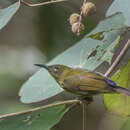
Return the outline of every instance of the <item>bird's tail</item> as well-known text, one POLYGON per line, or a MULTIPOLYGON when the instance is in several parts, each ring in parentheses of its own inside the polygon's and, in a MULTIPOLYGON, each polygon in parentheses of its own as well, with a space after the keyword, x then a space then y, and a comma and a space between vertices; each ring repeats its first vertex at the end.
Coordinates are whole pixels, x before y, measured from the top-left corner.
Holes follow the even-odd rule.
POLYGON ((119 93, 122 93, 128 96, 130 96, 130 90, 119 86, 116 86, 116 88, 114 90, 119 93))

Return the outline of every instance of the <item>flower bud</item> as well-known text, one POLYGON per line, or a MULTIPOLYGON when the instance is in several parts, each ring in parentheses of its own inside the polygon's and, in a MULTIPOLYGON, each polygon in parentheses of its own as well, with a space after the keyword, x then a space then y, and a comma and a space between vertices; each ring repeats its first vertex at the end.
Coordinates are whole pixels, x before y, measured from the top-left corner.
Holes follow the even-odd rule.
POLYGON ((94 4, 91 2, 87 2, 83 5, 82 9, 84 17, 85 16, 89 16, 95 13, 96 12, 96 8, 95 4, 94 4))

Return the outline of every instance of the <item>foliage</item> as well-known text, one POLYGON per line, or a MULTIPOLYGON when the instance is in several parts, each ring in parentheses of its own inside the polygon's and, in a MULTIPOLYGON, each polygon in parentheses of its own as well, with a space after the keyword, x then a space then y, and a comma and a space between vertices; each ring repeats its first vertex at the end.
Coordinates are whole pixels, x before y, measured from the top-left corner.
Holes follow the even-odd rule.
MULTIPOLYGON (((107 11, 106 16, 109 16, 98 24, 97 27, 88 34, 85 35, 85 37, 73 46, 68 49, 64 52, 59 55, 47 64, 62 64, 73 67, 75 66, 84 67, 90 70, 94 70, 105 61, 111 64, 111 61, 114 54, 114 49, 118 46, 123 35, 126 31, 130 23, 129 16, 130 12, 129 5, 130 1, 128 0, 124 1, 120 0, 115 0, 107 11), (116 13, 121 12, 123 13, 116 13)), ((64 105, 60 105, 58 106, 49 108, 45 110, 40 109, 29 113, 26 113, 9 116, 1 120, 0 121, 0 129, 5 130, 10 129, 15 130, 32 129, 36 130, 37 128, 40 130, 48 130, 60 121, 62 117, 69 109, 64 105)), ((63 91, 58 85, 55 81, 45 70, 41 69, 28 80, 22 87, 19 94, 23 103, 29 103, 41 101, 53 96, 63 91)), ((130 100, 127 96, 119 94, 115 94, 111 95, 108 94, 103 96, 104 103, 106 107, 110 112, 123 116, 130 116, 130 100)), ((122 67, 120 69, 111 79, 116 82, 121 86, 123 86, 129 89, 130 83, 129 79, 130 75, 130 59, 129 62, 122 67)), ((0 30, 10 21, 13 16, 18 10, 20 6, 20 1, 19 1, 0 11, 0 30)), ((129 121, 130 123, 130 119, 128 119, 120 130, 125 130, 130 128, 129 121)))
POLYGON ((54 107, 53 107, 43 110, 39 110, 34 112, 18 114, 19 115, 14 115, 0 120, 0 129, 3 130, 10 130, 8 129, 13 130, 37 130, 38 127, 38 130, 50 130, 50 128, 57 124, 61 119, 63 116, 68 110, 68 108, 64 105, 59 105, 54 107))
MULTIPOLYGON (((117 114, 123 116, 130 116, 130 97, 122 94, 106 94, 103 96, 104 102, 104 103, 107 109, 111 112, 115 114, 117 114)), ((129 62, 122 67, 120 69, 112 78, 112 80, 119 84, 119 86, 122 86, 129 89, 130 85, 130 59, 129 62)))
POLYGON ((16 13, 20 6, 20 2, 19 1, 17 2, 12 5, 11 5, 8 7, 0 11, 0 29, 2 29, 11 19, 15 13, 16 13))
POLYGON ((130 118, 128 118, 122 126, 120 130, 129 130, 130 128, 130 118))
POLYGON ((128 0, 123 1, 121 0, 114 0, 114 1, 110 7, 109 8, 106 14, 106 16, 110 16, 115 13, 118 12, 122 12, 126 20, 125 23, 127 26, 130 26, 130 17, 129 19, 130 15, 129 17, 130 12, 129 5, 130 5, 130 1, 128 0))

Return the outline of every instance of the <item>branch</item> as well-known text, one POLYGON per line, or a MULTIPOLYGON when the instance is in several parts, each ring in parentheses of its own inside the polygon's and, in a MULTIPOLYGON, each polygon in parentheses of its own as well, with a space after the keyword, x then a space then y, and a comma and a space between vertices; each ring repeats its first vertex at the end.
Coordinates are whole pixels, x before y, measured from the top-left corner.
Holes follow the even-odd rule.
POLYGON ((109 76, 116 66, 120 61, 121 59, 124 55, 130 46, 130 39, 129 39, 124 47, 121 51, 120 53, 115 60, 111 66, 104 75, 105 76, 107 76, 105 77, 109 76))
POLYGON ((79 100, 66 100, 68 101, 64 101, 56 103, 43 106, 35 108, 21 112, 18 112, 4 115, 0 116, 0 120, 1 119, 13 116, 21 115, 34 112, 38 110, 39 110, 43 109, 41 110, 53 107, 60 105, 67 104, 80 103, 82 102, 79 100))
POLYGON ((86 0, 84 0, 82 5, 80 15, 79 14, 78 27, 77 36, 81 35, 80 34, 80 30, 81 32, 80 28, 82 20, 83 9, 82 11, 83 6, 86 2, 86 0))
POLYGON ((25 0, 20 0, 20 2, 27 6, 32 7, 40 6, 45 5, 51 4, 54 3, 63 2, 68 0, 52 0, 45 2, 34 4, 23 1, 25 0))

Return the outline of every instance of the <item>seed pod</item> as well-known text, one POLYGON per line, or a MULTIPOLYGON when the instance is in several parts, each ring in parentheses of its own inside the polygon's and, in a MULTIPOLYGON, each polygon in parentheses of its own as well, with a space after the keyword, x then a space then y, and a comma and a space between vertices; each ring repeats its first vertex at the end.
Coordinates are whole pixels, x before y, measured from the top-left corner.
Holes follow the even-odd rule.
POLYGON ((79 18, 80 15, 78 13, 75 13, 71 14, 71 15, 69 19, 69 21, 71 25, 77 22, 78 22, 79 18))
POLYGON ((82 32, 83 32, 85 28, 83 24, 81 22, 80 27, 78 22, 77 22, 78 23, 74 23, 72 26, 72 32, 74 33, 78 33, 78 29, 80 34, 82 32))
POLYGON ((96 7, 94 3, 90 2, 87 2, 83 5, 82 10, 84 16, 89 16, 95 13, 96 11, 96 7))

